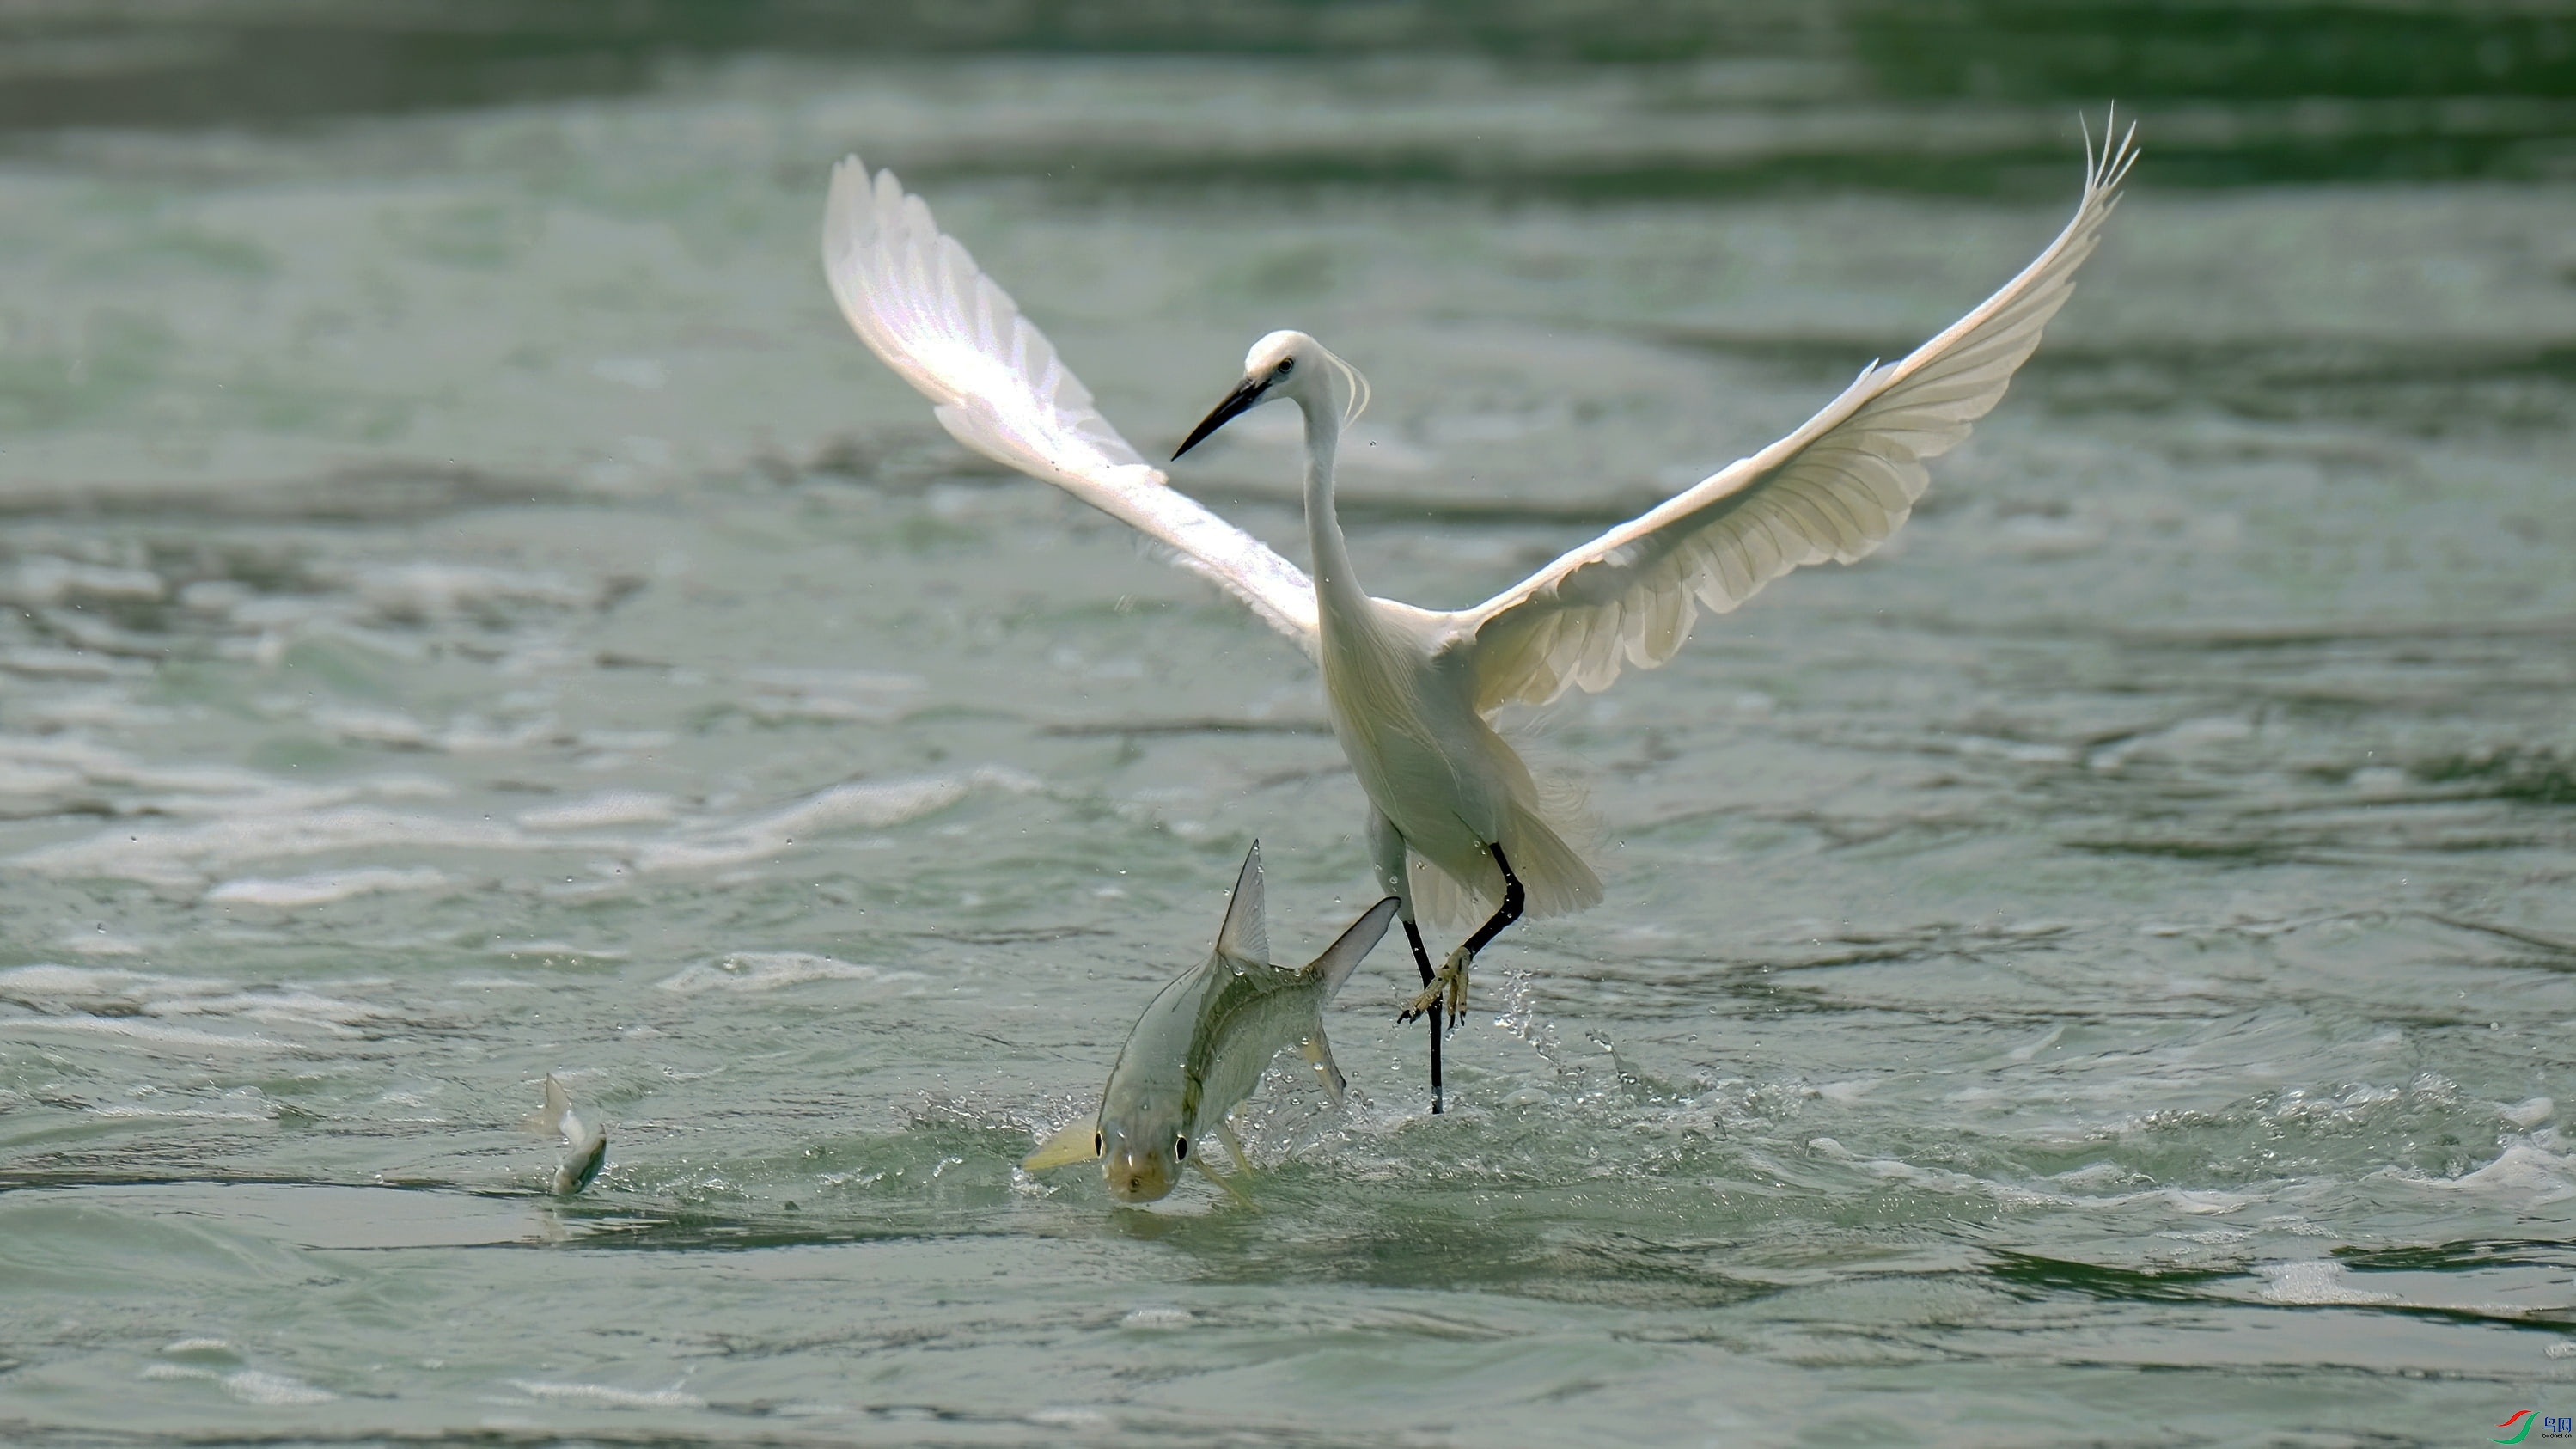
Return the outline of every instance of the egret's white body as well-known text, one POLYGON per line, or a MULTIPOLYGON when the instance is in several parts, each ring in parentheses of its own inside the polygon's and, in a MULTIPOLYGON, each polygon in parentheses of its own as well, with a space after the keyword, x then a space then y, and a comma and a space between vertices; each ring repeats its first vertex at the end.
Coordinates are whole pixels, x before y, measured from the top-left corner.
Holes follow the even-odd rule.
POLYGON ((1318 662, 1335 732, 1371 805, 1371 856, 1428 973, 1415 924, 1417 902, 1437 920, 1501 904, 1407 1012, 1459 1005, 1473 953, 1516 915, 1575 911, 1599 902, 1602 888, 1519 756, 1488 721, 1506 703, 1547 704, 1571 686, 1602 690, 1630 663, 1653 668, 1677 652, 1701 608, 1728 612, 1792 567, 1863 558, 1894 534, 1929 481, 1924 462, 1954 447, 1996 402, 2072 289, 2073 273, 2095 247, 2135 152, 2128 136, 2091 152, 2077 214, 2046 249, 1996 294, 1899 362, 1871 366, 1808 423, 1469 610, 1438 612, 1368 595, 1356 578, 1332 502, 1336 445, 1368 394, 1360 373, 1303 332, 1272 332, 1252 348, 1243 378, 1180 451, 1251 406, 1285 397, 1302 409, 1306 433, 1305 507, 1313 577, 1176 491, 1101 416, 1049 343, 889 171, 871 176, 855 156, 835 168, 824 233, 825 273, 851 326, 883 360, 934 401, 941 425, 972 450, 1068 490, 1170 549, 1176 561, 1234 594, 1318 662))

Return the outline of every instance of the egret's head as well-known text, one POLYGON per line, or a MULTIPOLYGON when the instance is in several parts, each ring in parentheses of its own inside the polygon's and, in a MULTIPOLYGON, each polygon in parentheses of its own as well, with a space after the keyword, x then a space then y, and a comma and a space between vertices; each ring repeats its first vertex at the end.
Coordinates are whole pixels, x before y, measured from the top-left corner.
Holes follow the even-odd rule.
POLYGON ((1139 1203, 1156 1201, 1171 1193, 1193 1144, 1188 1140, 1176 1103, 1158 1111, 1156 1104, 1148 1103, 1114 1117, 1105 1112, 1100 1121, 1099 1145, 1105 1182, 1113 1196, 1124 1202, 1139 1203))
POLYGON ((1235 417, 1263 403, 1284 398, 1296 400, 1312 413, 1321 407, 1327 416, 1337 414, 1345 427, 1366 407, 1369 386, 1357 370, 1305 333, 1283 329, 1261 338, 1247 354, 1244 376, 1224 399, 1203 419, 1173 455, 1176 460, 1235 417))

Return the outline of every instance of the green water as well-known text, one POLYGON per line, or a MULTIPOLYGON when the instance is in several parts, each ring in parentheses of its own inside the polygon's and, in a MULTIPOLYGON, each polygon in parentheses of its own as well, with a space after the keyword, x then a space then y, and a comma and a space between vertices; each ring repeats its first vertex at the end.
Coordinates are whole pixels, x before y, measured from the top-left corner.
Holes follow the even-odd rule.
MULTIPOLYGON (((160 25, 21 18, 0 47, 26 73, 0 119, 0 1415, 12 1444, 2475 1445, 2518 1408, 2576 1413, 2576 1161, 2556 1116, 2576 1027, 2576 530, 2563 443, 2576 394, 2576 103, 2551 15, 2097 6, 1566 14, 1535 1, 1491 8, 1241 5, 1202 25, 1144 6, 996 10, 645 6, 538 21, 212 6, 160 25), (2148 153, 2105 244, 2039 355, 1879 556, 1788 576, 1656 670, 1527 722, 1601 817, 1604 907, 1510 932, 1486 957, 1435 1120, 1403 960, 1383 947, 1327 1017, 1360 1100, 1333 1114, 1291 1057, 1252 1105, 1255 1212, 1200 1186, 1127 1210, 1088 1172, 1017 1173, 1033 1140, 1087 1105, 1144 1000, 1205 951, 1244 846, 1262 841, 1278 954, 1305 960, 1369 899, 1359 812, 1309 665, 1226 599, 1141 553, 1117 525, 961 453, 836 317, 814 259, 825 174, 849 150, 898 167, 1018 296, 1139 446, 1168 451, 1271 327, 1314 330, 1375 383, 1343 505, 1364 580, 1424 605, 1463 605, 1799 422, 1872 357, 1897 356, 1989 292, 2063 223, 2080 177, 2076 118, 2116 95, 2148 153), (608 1169, 578 1200, 542 1197, 555 1150, 514 1128, 552 1071, 611 1122, 608 1169)), ((1256 414, 1176 469, 1178 483, 1300 559, 1294 429, 1256 414)))

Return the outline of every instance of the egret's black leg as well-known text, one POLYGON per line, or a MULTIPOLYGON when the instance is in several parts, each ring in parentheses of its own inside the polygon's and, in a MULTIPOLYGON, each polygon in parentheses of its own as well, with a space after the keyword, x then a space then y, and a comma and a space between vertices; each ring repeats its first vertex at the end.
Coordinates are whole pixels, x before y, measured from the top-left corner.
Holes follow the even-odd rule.
POLYGON ((1513 872, 1498 842, 1488 847, 1503 877, 1505 887, 1504 898, 1499 909, 1460 948, 1471 958, 1480 951, 1496 936, 1522 916, 1525 903, 1524 887, 1513 872))
POLYGON ((1426 990, 1399 1013, 1398 1022, 1410 1021, 1415 1015, 1432 1014, 1434 1019, 1445 994, 1452 1033, 1463 1020, 1467 978, 1474 956, 1504 929, 1521 917, 1525 904, 1525 889, 1512 871, 1499 843, 1487 846, 1501 872, 1505 888, 1501 906, 1467 941, 1451 952, 1426 985, 1426 990))
MULTIPOLYGON (((1434 1002, 1429 1013, 1430 1037, 1430 1069, 1432 1093, 1432 1113, 1439 1116, 1443 1111, 1443 1051, 1439 1004, 1434 1002)), ((1407 920, 1403 923, 1424 987, 1429 988, 1434 974, 1418 926, 1414 921, 1407 920)))

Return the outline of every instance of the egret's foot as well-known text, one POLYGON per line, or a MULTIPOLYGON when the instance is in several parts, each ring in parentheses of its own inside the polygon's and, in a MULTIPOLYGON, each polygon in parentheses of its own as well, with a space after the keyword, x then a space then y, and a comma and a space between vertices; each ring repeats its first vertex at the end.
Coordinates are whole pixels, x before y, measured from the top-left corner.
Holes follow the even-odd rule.
POLYGON ((1399 1014, 1398 1023, 1410 1022, 1437 1006, 1444 1006, 1449 1016, 1448 1029, 1453 1035, 1463 1017, 1464 1005, 1473 956, 1463 946, 1449 953, 1425 990, 1407 1002, 1399 1014))

